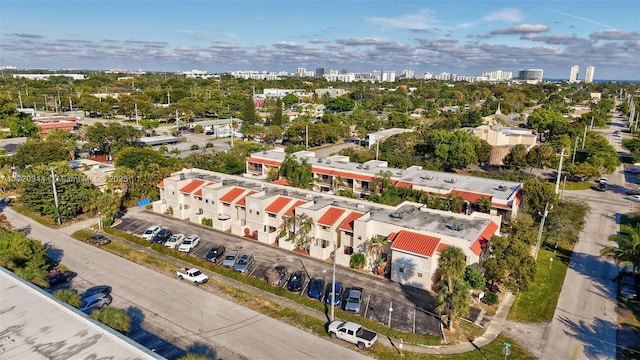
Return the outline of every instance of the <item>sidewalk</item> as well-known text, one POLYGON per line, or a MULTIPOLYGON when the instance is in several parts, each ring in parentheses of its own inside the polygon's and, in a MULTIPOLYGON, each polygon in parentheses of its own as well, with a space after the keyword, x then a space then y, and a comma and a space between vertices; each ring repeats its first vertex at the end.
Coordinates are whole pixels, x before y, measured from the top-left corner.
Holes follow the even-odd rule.
MULTIPOLYGON (((483 334, 474 340, 473 343, 469 342, 453 345, 430 346, 422 345, 416 345, 404 343, 402 350, 418 353, 429 354, 455 354, 473 351, 495 340, 500 333, 515 298, 512 293, 507 293, 483 334)), ((210 273, 209 276, 217 281, 263 298, 280 305, 289 307, 304 314, 322 321, 329 321, 329 315, 315 310, 268 292, 263 291, 250 285, 239 282, 216 273, 210 273)), ((190 267, 191 265, 169 256, 157 253, 151 250, 117 238, 112 237, 112 239, 140 251, 182 267, 190 267)), ((68 235, 73 234, 76 230, 88 229, 97 224, 98 218, 86 219, 58 229, 68 235)), ((400 339, 394 339, 380 335, 379 342, 385 345, 398 349, 400 339)), ((143 209, 131 209, 128 211, 143 211, 143 209)))

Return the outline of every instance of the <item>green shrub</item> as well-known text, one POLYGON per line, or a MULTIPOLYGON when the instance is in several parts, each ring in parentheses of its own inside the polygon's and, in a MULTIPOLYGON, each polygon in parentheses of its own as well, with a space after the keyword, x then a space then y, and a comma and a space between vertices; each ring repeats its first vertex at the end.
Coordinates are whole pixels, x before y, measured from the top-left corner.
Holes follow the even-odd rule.
POLYGON ((362 253, 353 253, 350 258, 350 267, 353 268, 358 269, 362 269, 366 263, 366 259, 364 254, 362 253))
POLYGON ((191 150, 198 150, 200 148, 198 144, 194 144, 191 146, 191 150))
POLYGON ((486 293, 482 300, 485 304, 492 305, 497 304, 498 302, 498 295, 492 292, 488 292, 490 293, 486 293))
POLYGON ((67 289, 63 289, 55 292, 54 295, 55 298, 72 306, 77 308, 80 307, 80 306, 82 302, 80 296, 75 292, 67 289))
POLYGON ((211 142, 207 142, 205 146, 206 149, 215 147, 213 146, 215 145, 211 142))
POLYGON ((464 279, 471 287, 471 288, 476 290, 485 288, 486 283, 486 279, 475 267, 467 266, 465 270, 464 279))
POLYGON ((213 219, 207 218, 203 218, 201 222, 202 224, 203 225, 211 227, 213 226, 213 219))

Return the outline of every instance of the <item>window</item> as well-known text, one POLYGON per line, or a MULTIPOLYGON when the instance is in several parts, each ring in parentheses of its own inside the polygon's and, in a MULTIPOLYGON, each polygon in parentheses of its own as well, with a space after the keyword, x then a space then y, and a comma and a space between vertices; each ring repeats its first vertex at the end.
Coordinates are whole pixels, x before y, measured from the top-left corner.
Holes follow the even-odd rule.
POLYGON ((423 274, 419 272, 418 271, 417 276, 420 278, 422 278, 423 274))
POLYGON ((349 246, 346 246, 345 244, 344 249, 344 254, 349 255, 351 255, 353 252, 353 247, 349 246))
POLYGON ((320 228, 325 231, 329 231, 329 227, 328 226, 320 225, 320 228))
POLYGON ((208 204, 209 202, 209 200, 207 199, 205 199, 205 203, 208 204))
POLYGON ((358 240, 362 240, 362 236, 358 236, 358 240))
POLYGON ((351 232, 345 232, 345 235, 351 237, 353 236, 353 233, 351 232))
POLYGON ((261 213, 258 211, 256 211, 256 215, 259 215, 261 213))
POLYGON ((202 201, 202 197, 198 196, 197 196, 194 198, 198 201, 202 201))
POLYGON ((401 267, 400 269, 399 267, 399 272, 401 273, 405 273, 404 272, 405 269, 401 267))
POLYGON ((228 207, 230 207, 230 204, 228 203, 223 203, 223 206, 228 207))
POLYGON ((276 214, 272 213, 268 213, 268 217, 272 218, 276 218, 277 216, 276 214))
POLYGON ((249 212, 251 214, 254 212, 250 209, 249 212))

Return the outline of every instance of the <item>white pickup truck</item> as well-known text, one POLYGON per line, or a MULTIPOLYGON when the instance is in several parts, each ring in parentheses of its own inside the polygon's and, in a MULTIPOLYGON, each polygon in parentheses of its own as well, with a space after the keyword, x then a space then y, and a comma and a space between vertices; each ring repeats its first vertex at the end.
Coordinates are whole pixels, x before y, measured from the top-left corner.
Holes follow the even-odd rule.
POLYGON ((358 346, 359 350, 372 347, 377 342, 378 338, 377 334, 363 328, 358 324, 351 322, 336 321, 331 322, 328 327, 328 332, 331 338, 338 338, 349 342, 358 346))
POLYGON ((193 268, 190 269, 184 268, 181 270, 176 271, 176 274, 180 280, 186 279, 187 280, 193 282, 196 286, 200 284, 206 283, 208 280, 208 276, 202 273, 199 269, 193 268))

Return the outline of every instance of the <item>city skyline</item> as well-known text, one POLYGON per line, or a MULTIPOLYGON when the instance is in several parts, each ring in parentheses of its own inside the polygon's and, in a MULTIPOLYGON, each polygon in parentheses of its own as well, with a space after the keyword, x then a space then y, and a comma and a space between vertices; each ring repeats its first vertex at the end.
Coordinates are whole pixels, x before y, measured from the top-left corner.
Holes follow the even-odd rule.
POLYGON ((594 66, 597 70, 594 80, 637 80, 640 75, 640 2, 621 0, 604 3, 593 1, 553 1, 509 3, 505 1, 443 3, 410 1, 398 3, 385 0, 311 1, 300 3, 293 1, 145 1, 119 2, 98 0, 85 2, 68 0, 59 2, 0 0, 0 65, 22 68, 171 71, 198 69, 216 72, 243 70, 295 72, 297 68, 335 70, 347 69, 351 72, 370 72, 374 70, 393 70, 398 74, 407 69, 418 75, 425 72, 480 76, 484 72, 499 69, 516 73, 519 69, 534 68, 544 69, 545 78, 568 79, 568 70, 575 64, 594 66))

